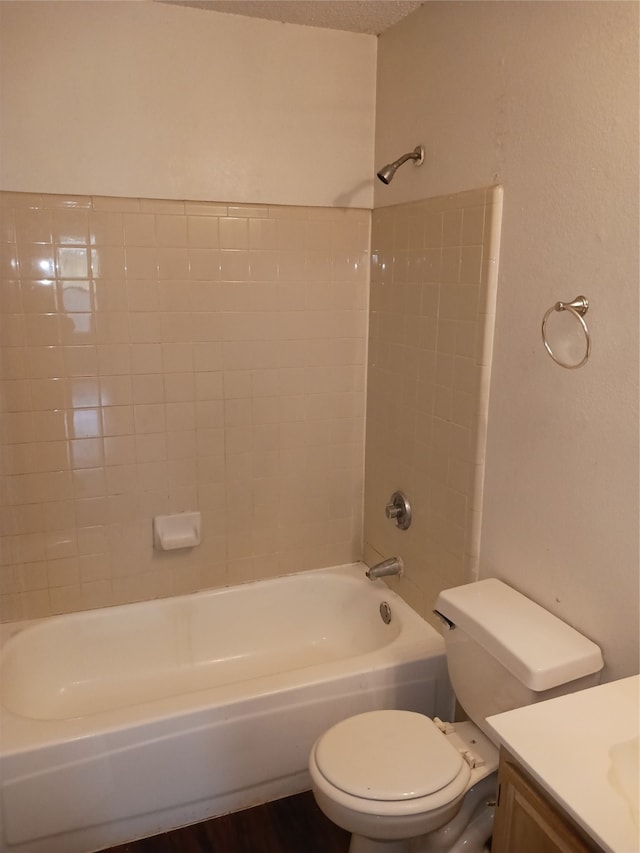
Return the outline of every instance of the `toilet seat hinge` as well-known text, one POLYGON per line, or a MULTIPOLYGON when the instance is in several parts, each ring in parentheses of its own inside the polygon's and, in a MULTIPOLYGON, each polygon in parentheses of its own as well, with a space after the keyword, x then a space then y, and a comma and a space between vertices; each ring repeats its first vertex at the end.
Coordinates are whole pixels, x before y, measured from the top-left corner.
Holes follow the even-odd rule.
POLYGON ((460 749, 459 751, 464 761, 468 764, 471 769, 482 766, 486 763, 483 758, 470 750, 466 749, 460 749))
POLYGON ((451 723, 442 721, 439 717, 433 717, 433 722, 442 733, 446 734, 450 734, 455 732, 455 726, 451 723))

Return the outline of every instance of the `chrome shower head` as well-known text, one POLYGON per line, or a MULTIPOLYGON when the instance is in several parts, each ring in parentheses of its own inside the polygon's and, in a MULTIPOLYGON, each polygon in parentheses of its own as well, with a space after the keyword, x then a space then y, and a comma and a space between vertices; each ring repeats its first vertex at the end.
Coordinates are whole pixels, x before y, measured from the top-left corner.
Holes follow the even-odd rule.
POLYGON ((377 172, 377 176, 384 184, 388 185, 394 177, 395 173, 399 167, 409 160, 414 160, 414 165, 419 166, 424 162, 424 147, 419 144, 413 151, 403 155, 399 158, 391 163, 384 166, 381 170, 377 172))

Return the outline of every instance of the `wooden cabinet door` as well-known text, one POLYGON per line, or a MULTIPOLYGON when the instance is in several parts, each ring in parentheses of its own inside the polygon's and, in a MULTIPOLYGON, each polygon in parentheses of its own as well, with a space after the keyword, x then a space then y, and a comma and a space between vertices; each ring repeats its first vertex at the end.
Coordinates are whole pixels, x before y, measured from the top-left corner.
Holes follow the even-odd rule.
POLYGON ((574 822, 560 810, 540 787, 524 770, 510 754, 502 749, 499 772, 499 799, 493 836, 492 853, 600 853, 601 848, 588 838, 574 822))

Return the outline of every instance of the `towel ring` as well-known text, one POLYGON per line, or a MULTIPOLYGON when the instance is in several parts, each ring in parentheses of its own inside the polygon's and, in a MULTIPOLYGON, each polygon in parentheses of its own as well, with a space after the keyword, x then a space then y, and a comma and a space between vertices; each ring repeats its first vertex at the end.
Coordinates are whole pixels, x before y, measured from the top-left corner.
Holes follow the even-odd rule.
POLYGON ((591 339, 590 332, 584 317, 588 310, 589 306, 588 299, 581 295, 567 303, 559 301, 546 311, 543 318, 541 329, 542 338, 546 351, 555 362, 564 368, 569 369, 575 369, 584 365, 590 356, 591 350, 591 339), (554 312, 561 312, 568 311, 577 319, 581 326, 585 337, 585 353, 582 359, 578 362, 573 364, 569 364, 559 359, 553 351, 547 340, 546 333, 546 326, 549 316, 554 312))

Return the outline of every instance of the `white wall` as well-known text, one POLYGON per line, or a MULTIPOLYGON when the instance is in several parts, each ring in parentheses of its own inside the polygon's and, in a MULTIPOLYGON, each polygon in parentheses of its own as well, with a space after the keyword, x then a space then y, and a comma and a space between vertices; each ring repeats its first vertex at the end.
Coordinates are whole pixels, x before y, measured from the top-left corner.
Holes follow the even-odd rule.
POLYGON ((504 212, 490 409, 480 574, 505 579, 601 643, 607 663, 606 679, 638 672, 638 4, 622 2, 430 2, 379 39, 376 151, 377 166, 424 142, 427 162, 419 169, 403 166, 390 186, 375 188, 375 206, 423 198, 499 182, 504 185, 504 212), (582 293, 589 297, 593 353, 584 369, 565 371, 547 357, 540 339, 540 322, 547 307, 582 293))
POLYGON ((376 37, 297 26, 156 3, 90 2, 0 2, 0 154, 0 187, 4 190, 285 204, 372 207, 376 37))

